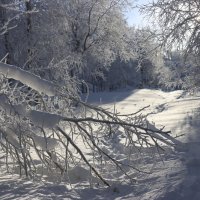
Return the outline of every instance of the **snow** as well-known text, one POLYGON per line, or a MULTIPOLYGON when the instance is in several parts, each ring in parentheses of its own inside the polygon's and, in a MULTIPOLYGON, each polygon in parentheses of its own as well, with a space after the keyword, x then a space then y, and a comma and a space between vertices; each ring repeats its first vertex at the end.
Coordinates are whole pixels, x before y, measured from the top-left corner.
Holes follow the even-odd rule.
POLYGON ((59 123, 62 118, 62 116, 55 114, 34 110, 28 110, 26 109, 26 105, 21 104, 15 105, 10 105, 12 104, 8 103, 8 99, 5 95, 1 94, 0 97, 0 107, 4 110, 7 115, 15 116, 16 115, 19 117, 26 117, 30 119, 33 124, 39 127, 43 128, 47 128, 51 129, 56 127, 55 126, 59 124, 59 123))
POLYGON ((27 117, 31 120, 33 124, 39 127, 53 129, 51 128, 55 128, 55 126, 59 124, 59 123, 62 118, 60 115, 53 114, 45 112, 38 111, 34 110, 29 110, 27 113, 27 117))
POLYGON ((0 62, 0 73, 4 75, 4 76, 8 78, 12 78, 19 81, 37 91, 40 93, 43 93, 50 96, 54 96, 56 94, 56 90, 55 86, 52 82, 42 79, 39 77, 31 73, 17 67, 12 65, 5 64, 0 62))
POLYGON ((19 149, 20 147, 20 145, 17 139, 18 139, 17 136, 13 130, 9 128, 6 128, 6 130, 0 129, 1 131, 5 136, 8 141, 14 146, 19 149))
POLYGON ((57 146, 58 146, 59 143, 57 139, 51 138, 45 138, 41 136, 36 135, 32 135, 32 139, 33 138, 36 145, 37 146, 38 146, 43 150, 52 150, 57 146))
POLYGON ((8 101, 8 97, 7 99, 6 95, 2 94, 0 94, 0 107, 4 110, 6 114, 13 116, 18 115, 18 117, 23 116, 27 115, 26 114, 26 110, 25 105, 11 105, 8 101))
POLYGON ((92 176, 91 175, 90 171, 85 169, 85 168, 78 166, 77 166, 73 168, 68 171, 68 173, 69 179, 71 184, 75 184, 76 182, 76 184, 82 181, 90 181, 88 180, 93 179, 93 180, 98 179, 92 176))
MULTIPOLYGON (((121 199, 134 200, 196 200, 200 199, 200 194, 199 190, 200 186, 200 137, 199 133, 200 115, 199 111, 200 105, 200 97, 184 96, 183 91, 165 92, 157 90, 142 89, 140 90, 132 90, 116 92, 107 92, 91 94, 88 100, 94 104, 100 104, 106 108, 114 109, 122 114, 133 113, 146 106, 151 105, 143 111, 144 114, 151 113, 148 117, 148 123, 151 128, 165 126, 164 130, 171 130, 173 136, 177 136, 178 138, 184 145, 179 148, 172 148, 163 146, 165 153, 161 152, 162 161, 159 157, 152 159, 151 154, 155 149, 142 149, 143 169, 145 171, 150 171, 153 173, 145 174, 136 172, 130 175, 135 178, 136 182, 132 184, 123 182, 123 176, 115 177, 115 170, 109 177, 114 178, 112 187, 108 188, 103 188, 98 185, 93 176, 91 178, 90 171, 78 166, 69 170, 68 175, 71 180, 71 185, 64 183, 57 184, 52 182, 40 183, 20 179, 15 175, 6 175, 2 173, 0 177, 0 196, 2 200, 15 199, 23 200, 28 199, 40 200, 45 199, 94 199, 96 200, 111 199, 123 200, 121 199), (91 189, 84 181, 93 178, 93 184, 91 189), (113 102, 116 105, 113 107, 113 102)), ((125 163, 127 158, 122 150, 123 148, 119 145, 122 138, 118 137, 121 134, 116 134, 115 139, 116 143, 109 147, 105 147, 111 152, 118 152, 118 155, 125 163)), ((2 163, 3 159, 0 155, 0 169, 3 170, 2 163)), ((52 121, 59 120, 56 115, 54 116, 52 121)), ((56 140, 52 144, 52 149, 56 144, 56 140)), ((135 157, 135 163, 140 158, 135 157)), ((33 114, 35 121, 37 114, 33 114)), ((102 173, 107 170, 103 169, 102 173)), ((42 116, 44 118, 49 116, 42 116)))

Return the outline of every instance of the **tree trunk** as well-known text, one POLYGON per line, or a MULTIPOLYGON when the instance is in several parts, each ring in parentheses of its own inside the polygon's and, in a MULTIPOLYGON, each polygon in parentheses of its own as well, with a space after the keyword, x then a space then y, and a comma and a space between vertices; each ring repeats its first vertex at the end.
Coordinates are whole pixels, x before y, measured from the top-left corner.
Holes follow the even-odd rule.
MULTIPOLYGON (((7 32, 5 32, 2 37, 3 43, 4 43, 5 53, 4 51, 5 55, 3 55, 4 57, 7 53, 7 56, 5 60, 6 63, 9 64, 14 64, 12 63, 11 62, 11 52, 9 42, 9 33, 7 32)), ((8 15, 5 8, 4 7, 0 7, 0 22, 2 27, 4 26, 8 19, 8 18, 7 14, 8 15)), ((0 4, 4 5, 7 4, 12 3, 8 0, 0 0, 0 4)))
POLYGON ((26 21, 27 25, 26 32, 27 30, 27 42, 28 40, 27 48, 28 60, 27 65, 27 69, 30 69, 31 59, 32 59, 31 56, 32 58, 31 42, 31 35, 32 27, 31 18, 31 14, 29 13, 32 9, 32 6, 30 1, 26 1, 25 4, 27 15, 26 21))

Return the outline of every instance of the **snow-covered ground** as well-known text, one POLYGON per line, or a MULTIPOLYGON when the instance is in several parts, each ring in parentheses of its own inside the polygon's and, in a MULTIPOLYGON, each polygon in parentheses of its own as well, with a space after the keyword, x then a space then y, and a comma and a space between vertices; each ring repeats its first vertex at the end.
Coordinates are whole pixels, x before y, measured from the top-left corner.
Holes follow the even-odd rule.
MULTIPOLYGON (((114 109, 122 114, 132 113, 146 106, 150 106, 143 111, 146 113, 153 113, 147 118, 158 126, 165 126, 165 130, 171 130, 174 137, 183 142, 182 146, 174 150, 164 146, 166 152, 161 155, 162 159, 153 159, 149 156, 143 157, 144 163, 143 168, 153 173, 149 174, 138 173, 134 175, 137 182, 131 185, 126 183, 116 183, 110 188, 98 188, 95 184, 93 189, 86 187, 82 184, 75 184, 71 187, 63 183, 59 184, 48 182, 42 183, 38 183, 27 180, 19 179, 17 175, 10 175, 0 174, 0 200, 23 199, 39 199, 37 200, 46 199, 92 199, 99 200, 108 199, 153 200, 200 200, 200 194, 200 134, 199 130, 200 124, 200 97, 184 96, 183 91, 165 92, 154 90, 142 89, 140 90, 131 90, 115 92, 108 92, 91 94, 89 98, 89 102, 99 104, 106 108, 114 109)), ((73 173, 81 172, 78 170, 73 173)))

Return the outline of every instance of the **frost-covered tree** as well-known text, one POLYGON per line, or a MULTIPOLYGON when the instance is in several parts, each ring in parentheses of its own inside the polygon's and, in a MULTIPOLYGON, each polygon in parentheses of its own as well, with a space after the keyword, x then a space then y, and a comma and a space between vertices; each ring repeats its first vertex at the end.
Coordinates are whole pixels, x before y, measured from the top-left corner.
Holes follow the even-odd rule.
POLYGON ((8 0, 10 1, 1 1, 0 3, 1 13, 2 13, 1 17, 0 38, 1 42, 0 53, 1 58, 5 57, 8 63, 13 64, 17 64, 21 66, 22 66, 26 63, 29 58, 28 54, 30 54, 31 43, 30 32, 30 19, 32 14, 36 12, 33 5, 32 9, 30 6, 31 1, 8 0))
POLYGON ((16 28, 9 32, 8 42, 12 44, 10 55, 14 58, 11 63, 21 66, 25 69, 30 68, 33 72, 41 75, 49 79, 63 79, 66 70, 70 72, 71 76, 77 75, 81 79, 93 85, 98 79, 102 79, 105 69, 108 69, 112 62, 117 58, 128 61, 135 54, 129 46, 128 33, 128 29, 123 16, 123 10, 129 3, 123 0, 109 0, 101 1, 97 0, 61 1, 54 0, 50 1, 21 1, 17 8, 25 14, 20 16, 16 28), (10 42, 14 37, 17 43, 10 42), (54 67, 51 66, 52 62, 54 67))
POLYGON ((151 84, 152 82, 153 87, 160 88, 164 90, 170 91, 176 89, 185 89, 185 87, 184 80, 186 75, 185 70, 184 58, 183 54, 182 54, 178 52, 170 52, 170 55, 165 54, 161 51, 157 53, 157 56, 153 64, 154 64, 153 69, 150 74, 151 84))
MULTIPOLYGON (((55 66, 53 62, 44 70, 44 74, 41 74, 40 67, 34 70, 34 62, 39 64, 43 63, 38 56, 35 62, 33 58, 29 67, 10 65, 3 62, 4 60, 0 62, 0 137, 0 148, 3 153, 1 158, 5 160, 5 169, 9 172, 18 172, 21 176, 25 175, 31 178, 42 178, 45 174, 51 177, 55 175, 56 179, 63 180, 72 181, 71 177, 73 173, 77 174, 77 171, 83 170, 87 176, 86 181, 104 184, 110 186, 113 180, 110 176, 121 177, 123 174, 123 179, 133 181, 133 170, 143 172, 139 160, 136 164, 132 158, 134 156, 141 156, 141 148, 155 146, 160 149, 162 143, 173 146, 178 142, 162 129, 157 128, 147 120, 147 116, 141 113, 145 108, 142 109, 135 113, 124 115, 104 109, 100 107, 88 104, 79 97, 77 81, 74 75, 79 66, 83 68, 90 65, 85 65, 94 58, 93 64, 96 64, 104 50, 109 50, 107 65, 113 56, 124 57, 128 55, 116 48, 123 44, 123 38, 118 38, 115 42, 115 37, 111 32, 116 33, 116 27, 110 18, 115 10, 119 11, 117 6, 119 1, 104 1, 110 4, 101 4, 101 2, 96 0, 90 9, 91 14, 95 6, 99 6, 93 17, 95 23, 91 27, 85 26, 88 34, 88 29, 98 31, 88 36, 82 33, 80 29, 77 33, 83 38, 88 37, 86 40, 81 40, 81 44, 76 51, 73 40, 66 41, 70 42, 66 48, 69 56, 55 66), (44 77, 46 76, 49 80, 43 79, 31 72, 34 71, 44 77), (114 29, 103 26, 106 22, 110 22, 114 29), (120 156, 121 154, 127 155, 124 160, 120 156), (99 57, 93 53, 99 53, 99 57), (105 40, 108 36, 109 41, 105 40), (101 11, 104 8, 106 12, 101 11), (90 48, 94 50, 91 53, 90 48), (109 54, 113 51, 113 55, 109 54), (104 45, 104 40, 107 41, 104 45), (119 43, 112 43, 119 41, 119 43)), ((26 42, 24 46, 20 43, 19 44, 26 56, 31 52, 32 57, 35 47, 39 56, 42 49, 36 48, 44 46, 47 53, 41 55, 48 55, 54 44, 52 42, 48 47, 46 42, 40 43, 47 32, 41 33, 41 39, 36 33, 32 34, 37 30, 36 25, 42 24, 37 17, 31 16, 31 20, 27 22, 27 18, 22 18, 21 24, 17 28, 28 35, 27 39, 31 38, 31 43, 26 42), (31 23, 31 31, 26 29, 28 24, 31 23), (38 40, 36 38, 40 39, 38 44, 33 42, 38 40)), ((42 17, 47 16, 48 4, 44 3, 37 7, 43 9, 42 17)), ((67 39, 75 37, 74 33, 69 31, 64 35, 67 39)), ((84 22, 81 10, 77 13, 75 8, 75 13, 79 15, 80 11, 81 17, 80 19, 84 22)), ((65 19, 69 20, 68 16, 61 14, 61 19, 65 19)), ((107 58, 103 58, 98 62, 103 64, 107 58)), ((10 42, 13 46, 13 40, 17 38, 10 37, 10 42)), ((15 62, 19 55, 14 53, 15 62)), ((55 33, 63 30, 61 25, 61 29, 57 29, 55 33)), ((66 21, 67 28, 70 24, 70 21, 66 21)), ((121 32, 116 36, 124 36, 121 32)), ((50 23, 48 27, 54 27, 50 23)), ((88 1, 84 1, 87 6, 88 1)), ((66 40, 61 39, 61 43, 66 40)), ((13 35, 14 32, 8 32, 13 35)), ((52 55, 58 55, 53 52, 52 55)), ((49 29, 50 34, 53 32, 49 29)), ((124 48, 128 46, 120 46, 124 48)), ((69 2, 66 1, 67 6, 69 2)))
POLYGON ((200 2, 197 0, 159 0, 146 5, 143 7, 144 11, 151 15, 156 22, 154 23, 159 25, 162 31, 161 40, 165 45, 172 47, 176 47, 176 46, 184 48, 187 50, 187 53, 194 52, 199 55, 199 24, 200 2))
POLYGON ((13 0, 9 0, 7 1, 1 0, 0 3, 0 40, 1 44, 0 53, 1 59, 5 58, 8 63, 12 60, 11 51, 11 45, 9 39, 9 30, 11 30, 16 27, 16 24, 13 24, 13 20, 14 22, 18 16, 18 15, 16 12, 18 11, 11 6, 13 4, 13 0), (13 10, 15 11, 10 11, 13 10))
POLYGON ((17 170, 22 175, 33 178, 43 177, 44 171, 49 171, 49 176, 56 175, 57 180, 61 178, 70 182, 71 173, 79 166, 79 170, 84 169, 85 173, 89 174, 87 180, 92 180, 92 182, 103 182, 105 185, 110 186, 110 173, 117 177, 122 173, 130 180, 132 180, 131 171, 134 170, 142 172, 139 162, 135 163, 132 157, 138 155, 141 151, 141 147, 148 147, 155 146, 162 149, 159 145, 162 143, 172 146, 178 142, 170 136, 169 133, 157 128, 146 119, 146 116, 141 114, 141 110, 135 113, 128 115, 120 115, 120 113, 114 113, 97 106, 90 105, 82 101, 74 90, 69 79, 68 86, 56 85, 53 83, 14 66, 0 63, 1 82, 0 107, 1 116, 0 121, 1 126, 0 131, 1 136, 0 143, 1 150, 5 159, 5 168, 10 172, 17 170), (122 160, 119 154, 128 154, 128 159, 122 160), (17 80, 11 85, 7 78, 11 78, 17 80))
POLYGON ((66 24, 68 30, 67 33, 69 43, 70 51, 72 55, 79 56, 80 60, 81 68, 77 69, 72 69, 72 74, 80 70, 82 78, 91 84, 95 84, 98 80, 103 78, 104 70, 109 67, 112 62, 119 58, 122 60, 129 60, 134 54, 132 50, 129 45, 128 36, 127 38, 128 30, 122 12, 124 8, 127 4, 127 2, 123 0, 106 0, 102 1, 96 0, 91 1, 87 0, 80 0, 78 1, 72 1, 68 2, 66 6, 65 11, 67 13, 66 24))
MULTIPOLYGON (((176 50, 180 51, 185 60, 182 61, 181 65, 184 70, 181 74, 186 73, 182 76, 187 76, 186 80, 193 80, 193 84, 195 81, 194 87, 196 87, 199 79, 195 76, 196 81, 192 78, 194 69, 199 67, 199 56, 200 50, 199 45, 200 33, 199 35, 200 30, 199 26, 200 20, 199 16, 200 12, 200 2, 197 0, 169 0, 171 1, 165 0, 159 0, 146 5, 142 8, 143 12, 147 13, 152 18, 155 23, 155 25, 158 29, 157 32, 157 38, 164 48, 166 52, 168 52, 176 50)), ((189 85, 191 88, 192 86, 190 83, 189 85)), ((189 82, 184 85, 186 86, 189 82)))
POLYGON ((128 62, 124 61, 119 58, 114 61, 111 65, 109 71, 104 73, 105 74, 105 78, 102 82, 105 88, 109 88, 111 90, 123 87, 129 85, 137 87, 155 87, 155 83, 157 79, 155 71, 160 59, 159 54, 158 44, 155 39, 155 37, 152 32, 149 28, 137 29, 133 27, 128 28, 127 40, 129 41, 129 45, 134 55, 128 62))
POLYGON ((140 78, 138 79, 140 87, 153 87, 152 83, 154 78, 153 76, 155 68, 155 65, 157 65, 159 51, 158 47, 158 43, 155 39, 154 31, 153 33, 148 27, 140 29, 130 28, 130 32, 131 36, 130 35, 131 41, 130 39, 131 46, 135 53, 135 57, 134 59, 137 64, 136 65, 137 70, 139 73, 140 78))
POLYGON ((110 91, 117 90, 115 89, 125 88, 128 86, 134 87, 137 88, 140 84, 141 79, 139 70, 138 69, 138 63, 136 60, 132 59, 129 61, 128 62, 122 61, 119 59, 117 59, 117 60, 113 62, 109 70, 104 73, 104 79, 102 82, 103 87, 104 85, 104 90, 106 89, 110 91))

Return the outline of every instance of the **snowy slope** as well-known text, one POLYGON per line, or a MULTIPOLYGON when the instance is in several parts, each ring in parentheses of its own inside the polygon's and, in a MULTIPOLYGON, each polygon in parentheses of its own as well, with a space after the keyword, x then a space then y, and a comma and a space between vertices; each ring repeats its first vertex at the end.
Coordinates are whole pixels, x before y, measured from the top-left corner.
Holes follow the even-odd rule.
POLYGON ((134 112, 146 106, 151 105, 143 111, 147 113, 153 113, 147 118, 160 126, 165 126, 165 130, 172 130, 172 134, 179 137, 179 139, 185 144, 175 150, 165 147, 165 153, 162 153, 162 162, 159 158, 152 159, 144 153, 144 164, 143 169, 150 170, 154 173, 148 174, 133 174, 137 181, 134 185, 123 183, 116 183, 110 188, 98 188, 96 185, 94 189, 87 188, 82 184, 75 184, 70 187, 69 185, 61 184, 56 185, 49 182, 45 184, 22 180, 18 180, 16 175, 12 175, 7 176, 3 175, 0 176, 0 199, 6 200, 11 199, 98 199, 111 199, 156 200, 160 199, 165 200, 196 200, 200 199, 200 142, 199 126, 200 122, 199 110, 200 106, 200 97, 183 97, 183 91, 177 91, 168 93, 156 90, 141 89, 141 90, 114 92, 110 93, 108 92, 91 94, 89 98, 90 103, 99 104, 107 108, 114 109, 123 114, 134 112))

